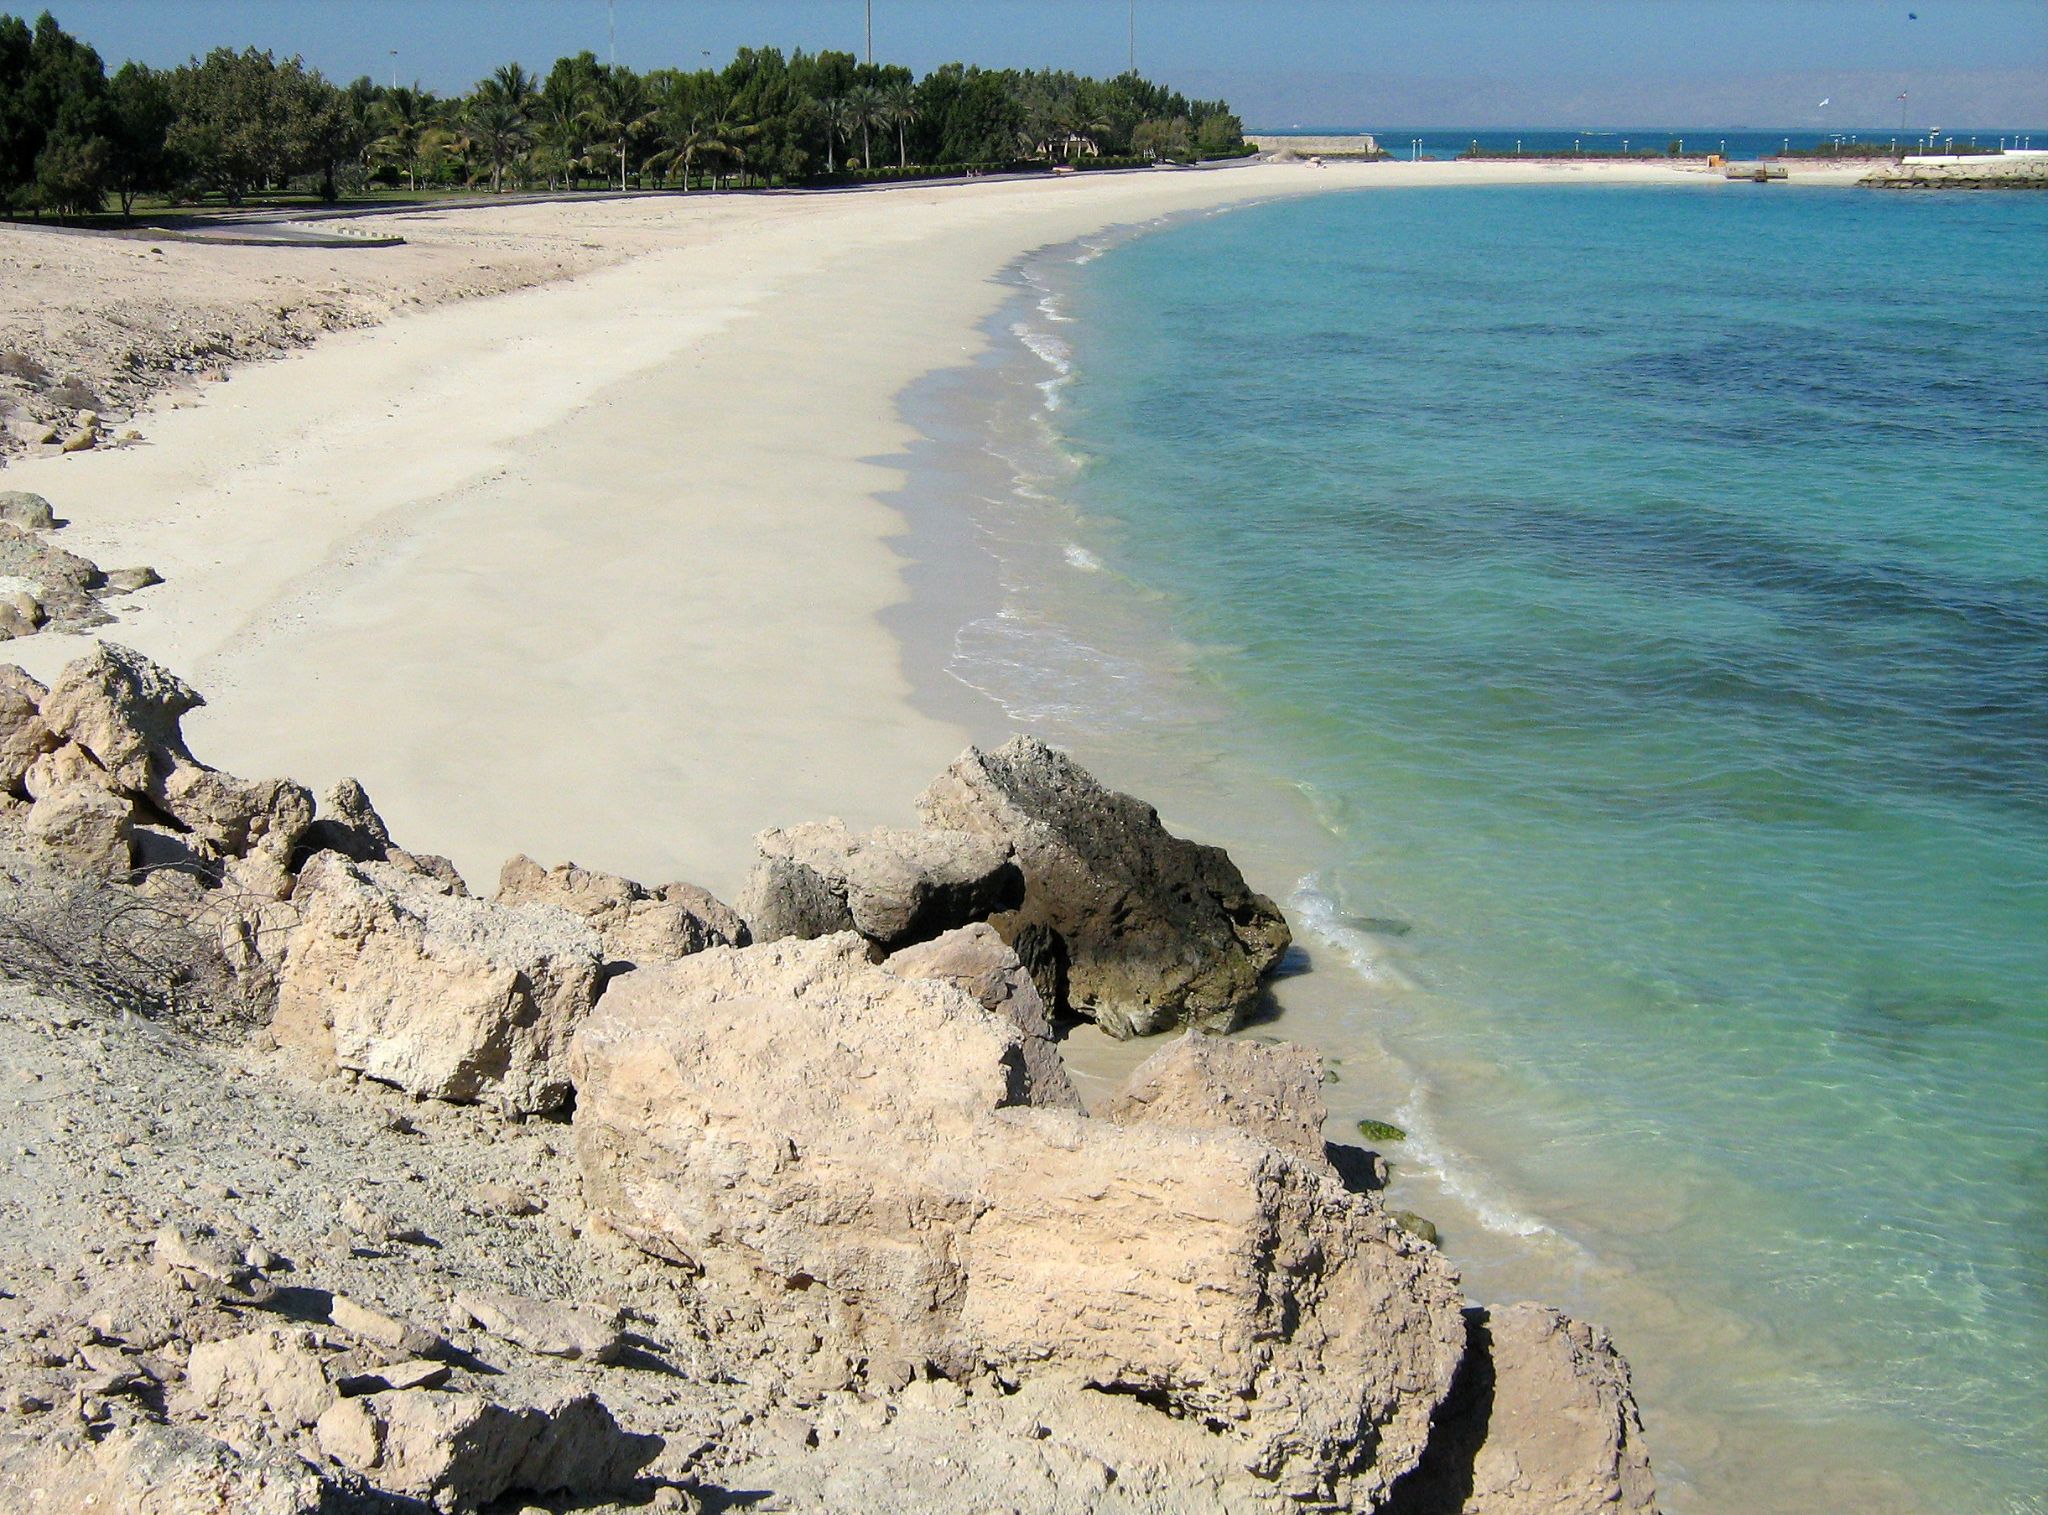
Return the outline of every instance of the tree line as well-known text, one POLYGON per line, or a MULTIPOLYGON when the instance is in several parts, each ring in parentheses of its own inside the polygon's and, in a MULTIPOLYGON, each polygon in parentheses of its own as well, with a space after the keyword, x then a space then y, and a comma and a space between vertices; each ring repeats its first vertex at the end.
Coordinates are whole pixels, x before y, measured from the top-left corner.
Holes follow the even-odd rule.
POLYGON ((143 195, 181 201, 301 188, 330 200, 381 186, 511 189, 715 187, 894 176, 936 169, 1195 158, 1242 151, 1242 124, 1223 101, 1194 101, 1132 73, 1103 81, 1064 71, 988 70, 951 62, 918 79, 909 68, 859 63, 851 53, 742 48, 723 69, 636 71, 599 62, 590 51, 557 60, 543 77, 507 62, 459 97, 363 78, 337 86, 298 58, 224 47, 169 70, 128 62, 108 76, 96 50, 67 34, 47 11, 34 23, 0 14, 0 209, 15 213, 89 215, 116 199, 125 215, 143 195))

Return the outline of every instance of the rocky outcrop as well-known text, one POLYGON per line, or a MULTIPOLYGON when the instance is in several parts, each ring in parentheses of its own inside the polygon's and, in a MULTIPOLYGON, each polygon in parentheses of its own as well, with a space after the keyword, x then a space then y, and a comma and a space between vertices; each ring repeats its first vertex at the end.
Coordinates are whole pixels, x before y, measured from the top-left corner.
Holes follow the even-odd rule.
POLYGON ((317 815, 301 839, 302 851, 308 855, 322 850, 333 851, 355 862, 388 861, 395 844, 387 827, 360 781, 347 777, 334 786, 319 804, 317 815))
POLYGON ((538 1407, 508 1408, 476 1395, 403 1390, 340 1400, 321 1417, 315 1430, 322 1450, 337 1463, 373 1478, 381 1491, 432 1501, 444 1509, 471 1510, 514 1492, 543 1496, 569 1490, 581 1498, 624 1491, 661 1448, 660 1438, 622 1432, 602 1402, 585 1394, 538 1407))
POLYGON ((750 941, 747 925, 739 913, 697 886, 676 882, 654 890, 625 878, 566 864, 548 870, 521 854, 508 861, 501 872, 497 900, 505 904, 545 904, 562 908, 584 919, 599 935, 609 960, 635 966, 674 961, 715 946, 742 946, 750 941))
POLYGON ((45 1257, 0 1295, 0 1509, 27 1487, 43 1509, 284 1514, 401 1500, 456 1510, 512 1497, 592 1503, 613 1494, 684 1510, 699 1478, 833 1508, 1276 1514, 1285 1510, 1648 1511, 1654 1498, 1626 1368, 1601 1333, 1534 1306, 1468 1312, 1448 1263, 1362 1190, 1386 1175, 1338 1167, 1321 1143, 1320 1062, 1302 1049, 1193 1034, 1159 1050, 1090 1118, 1060 1058, 1040 981, 1068 967, 1107 1024, 1135 1031, 1170 1016, 1222 1024, 1285 937, 1222 854, 1170 836, 1152 813, 1031 742, 966 757, 925 798, 935 831, 854 836, 837 824, 769 834, 757 880, 763 918, 829 936, 741 947, 743 920, 702 893, 514 859, 494 900, 471 900, 450 867, 399 849, 359 783, 339 785, 317 812, 298 785, 240 781, 192 758, 179 724, 199 696, 145 657, 109 646, 67 669, 55 689, 0 671, 0 829, 28 861, 14 885, 58 874, 53 910, 17 921, 52 961, 14 978, 123 1016, 0 1009, 0 1058, 34 1094, 2 1135, 20 1165, 0 1207, 25 1215, 45 1257), (181 1039, 196 1004, 186 951, 137 959, 155 998, 86 981, 108 956, 101 924, 141 902, 154 920, 239 929, 249 972, 275 987, 270 1038, 181 1039), (405 1098, 487 1103, 515 1116, 562 1110, 574 1089, 574 1132, 405 1098), (369 1080, 290 1078, 293 1051, 369 1080), (178 1164, 144 1162, 145 1141, 177 1140, 178 1164), (685 1286, 627 1246, 700 1275, 685 1286), (165 1023, 132 1035, 131 1002, 165 1023))
POLYGON ((458 1292, 450 1311, 491 1334, 544 1356, 603 1363, 616 1360, 627 1350, 617 1312, 589 1306, 528 1299, 495 1291, 458 1292))
POLYGON ((44 539, 40 531, 0 519, 0 578, 26 587, 12 589, 7 597, 25 629, 11 633, 20 636, 50 623, 58 629, 76 631, 107 623, 111 619, 99 605, 96 594, 106 586, 106 576, 95 564, 44 539))
POLYGON ((1013 848, 1027 884, 1022 905, 992 921, 1027 962, 1055 1010, 1085 1014, 1115 1036, 1147 1035, 1179 1024, 1230 1030, 1255 1006, 1261 977, 1276 965, 1291 943, 1288 927, 1274 903, 1251 890, 1225 852, 1168 833, 1153 807, 1102 786, 1066 756, 1031 737, 1017 737, 991 753, 971 748, 927 789, 917 805, 926 826, 976 834, 1013 848))
POLYGON ((296 867, 318 851, 333 851, 355 862, 386 862, 431 882, 443 892, 466 896, 469 891, 451 861, 438 855, 413 853, 397 846, 362 784, 351 777, 341 780, 321 802, 315 819, 307 826, 299 839, 294 860, 296 867))
POLYGON ((1397 1487, 1387 1515, 1656 1515, 1654 1481, 1627 1365, 1604 1332, 1542 1305, 1524 1303, 1468 1311, 1469 1341, 1453 1392, 1439 1413, 1437 1430, 1422 1464, 1397 1487))
POLYGON ((894 953, 882 965, 901 977, 940 980, 964 991, 985 1008, 1013 1022, 1024 1036, 1023 1056, 1035 1093, 1034 1103, 1042 1107, 1084 1110, 1055 1044, 1050 1019, 1035 984, 1015 954, 988 924, 978 923, 894 953))
POLYGON ((57 745, 57 739, 40 717, 40 703, 49 691, 42 684, 17 666, 0 665, 0 793, 17 798, 26 797, 25 778, 32 764, 57 745))
POLYGON ((1196 1031, 1179 1038, 1135 1069, 1111 1096, 1100 1113, 1114 1124, 1132 1126, 1145 1124, 1211 1130, 1240 1130, 1313 1163, 1325 1159, 1323 1128, 1327 1114, 1322 1095, 1323 1060, 1311 1050, 1294 1044, 1227 1040, 1196 1031))
POLYGON ((945 830, 907 831, 877 830, 862 836, 835 820, 764 832, 757 839, 758 859, 738 903, 755 940, 809 939, 852 930, 886 950, 903 947, 1014 908, 1023 900, 1024 880, 1005 843, 985 836, 945 830))
POLYGON ((603 966, 596 933, 565 912, 541 906, 510 906, 456 896, 411 872, 384 863, 355 864, 335 853, 319 853, 306 865, 293 896, 300 922, 286 941, 272 1031, 279 1043, 311 1053, 320 1063, 351 1069, 425 1097, 491 1104, 511 1114, 545 1113, 563 1106, 571 1093, 565 1058, 575 1025, 597 999, 603 966))
POLYGON ((298 1458, 276 1450, 249 1455, 185 1427, 145 1424, 118 1429, 94 1441, 81 1435, 48 1441, 0 1462, 0 1509, 43 1515, 207 1515, 230 1511, 237 1515, 320 1515, 335 1508, 334 1490, 317 1471, 298 1458))
POLYGON ((0 522, 27 531, 40 531, 54 529, 57 524, 51 505, 45 497, 24 491, 0 491, 0 522))
POLYGON ((265 1416, 289 1427, 312 1426, 337 1398, 308 1332, 271 1328, 228 1339, 200 1343, 192 1348, 187 1371, 187 1390, 208 1415, 230 1419, 265 1416))
POLYGON ((1416 1462, 1465 1343, 1455 1279, 1437 1254, 1406 1239, 1370 1199, 1348 1194, 1329 1169, 1240 1133, 1115 1126, 1042 1104, 1018 1025, 944 979, 908 979, 868 963, 864 941, 853 935, 711 953, 619 980, 578 1032, 572 1054, 578 1150, 593 1211, 649 1252, 702 1270, 712 1290, 761 1301, 870 1360, 897 1358, 1018 1382, 1044 1375, 1139 1399, 1227 1438, 1241 1467, 1293 1497, 1371 1503, 1416 1462))
MULTIPOLYGON (((143 655, 111 643, 100 643, 86 656, 68 665, 40 701, 40 720, 56 744, 36 761, 69 782, 89 783, 144 809, 143 819, 160 822, 179 835, 197 859, 210 862, 259 854, 270 866, 269 885, 281 889, 293 849, 314 815, 311 793, 287 780, 244 781, 210 768, 190 755, 181 730, 182 717, 205 702, 187 684, 143 655)), ((24 779, 34 793, 34 771, 24 779)))
POLYGON ((98 878, 125 877, 130 871, 135 828, 130 806, 114 794, 88 783, 71 783, 46 788, 30 806, 24 821, 24 834, 29 844, 64 871, 98 878))

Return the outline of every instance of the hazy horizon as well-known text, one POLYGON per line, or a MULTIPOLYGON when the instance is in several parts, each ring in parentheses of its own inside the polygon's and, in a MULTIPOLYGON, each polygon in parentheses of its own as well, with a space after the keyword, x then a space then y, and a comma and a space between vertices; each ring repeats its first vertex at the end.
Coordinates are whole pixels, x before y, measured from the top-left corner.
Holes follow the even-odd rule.
MULTIPOLYGON (((1596 129, 1650 124, 1725 129, 1898 130, 1904 90, 1907 130, 2037 127, 2048 120, 2048 7, 2037 0, 1507 0, 1185 0, 1139 0, 1136 7, 1138 68, 1194 97, 1227 97, 1252 130, 1311 125, 1363 128, 1418 122, 1477 128, 1596 129)), ((685 12, 670 0, 408 0, 73 0, 48 6, 66 28, 96 47, 111 68, 131 58, 163 67, 222 45, 297 53, 337 81, 366 74, 458 93, 507 60, 543 70, 558 56, 588 49, 636 68, 722 66, 741 45, 863 50, 864 0, 701 0, 685 12)), ((1131 9, 1126 0, 874 0, 875 57, 924 71, 953 59, 993 67, 1057 67, 1105 76, 1123 71, 1131 56, 1131 9)), ((0 3, 0 11, 33 16, 44 6, 0 3)))

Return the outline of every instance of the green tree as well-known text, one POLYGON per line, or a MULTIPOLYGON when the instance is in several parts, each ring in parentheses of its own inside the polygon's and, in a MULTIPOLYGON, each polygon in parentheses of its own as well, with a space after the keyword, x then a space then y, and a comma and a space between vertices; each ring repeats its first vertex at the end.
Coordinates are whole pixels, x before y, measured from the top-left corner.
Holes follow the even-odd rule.
POLYGON ((858 127, 858 117, 850 100, 843 96, 835 96, 821 101, 823 121, 826 128, 827 154, 826 172, 829 176, 837 171, 835 153, 837 142, 846 141, 850 147, 851 134, 858 127))
POLYGON ((1233 150, 1243 145, 1243 128, 1241 119, 1225 110, 1205 115, 1196 129, 1196 146, 1203 152, 1219 153, 1233 150))
POLYGON ((407 175, 409 189, 417 190, 417 175, 428 133, 433 129, 437 116, 439 103, 435 95, 415 85, 390 88, 378 102, 374 119, 376 132, 370 150, 386 162, 402 168, 407 175))
POLYGON ((908 168, 908 157, 906 135, 908 128, 919 119, 918 99, 914 83, 906 76, 892 82, 884 93, 884 102, 887 115, 887 124, 897 130, 899 150, 899 168, 908 168))
POLYGON ((481 81, 464 111, 468 133, 491 167, 493 193, 503 192, 505 166, 522 156, 532 142, 532 127, 524 99, 516 88, 509 88, 500 76, 481 81))
POLYGON ((16 18, 0 16, 0 206, 63 214, 95 212, 102 206, 112 153, 106 126, 106 79, 98 53, 66 34, 46 11, 32 29, 16 18))
POLYGON ((122 214, 131 214, 135 199, 141 193, 166 192, 173 188, 178 175, 178 164, 167 143, 176 115, 167 74, 130 61, 113 76, 108 88, 107 119, 110 147, 109 180, 120 199, 122 214))
POLYGON ((851 122, 857 127, 861 137, 861 168, 866 169, 872 168, 870 130, 877 128, 886 129, 889 123, 886 98, 880 90, 867 84, 860 84, 850 90, 843 99, 851 122))
POLYGON ((1192 138, 1189 121, 1184 116, 1170 119, 1149 119, 1140 122, 1133 133, 1133 151, 1138 155, 1154 159, 1185 160, 1193 154, 1192 138))
POLYGON ((607 68, 600 73, 586 98, 580 117, 589 134, 592 151, 602 148, 608 160, 616 160, 621 191, 628 186, 628 162, 642 138, 654 127, 657 112, 643 81, 628 68, 607 68))
POLYGON ((281 184, 299 173, 319 172, 331 181, 333 154, 344 149, 341 94, 295 56, 279 63, 269 51, 219 49, 172 72, 170 89, 177 116, 168 133, 169 146, 184 160, 196 183, 238 204, 250 190, 281 184))

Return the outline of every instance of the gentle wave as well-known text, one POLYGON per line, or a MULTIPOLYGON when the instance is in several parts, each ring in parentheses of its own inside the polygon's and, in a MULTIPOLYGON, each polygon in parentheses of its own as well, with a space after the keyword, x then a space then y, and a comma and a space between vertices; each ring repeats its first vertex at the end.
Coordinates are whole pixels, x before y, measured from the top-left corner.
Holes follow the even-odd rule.
MULTIPOLYGON (((1405 1082, 1414 1091, 1395 1113, 1408 1138, 1401 1145, 1401 1159, 1461 1201, 1487 1229, 1512 1238, 1562 1237, 1556 1229, 1502 1195, 1478 1164, 1453 1150, 1430 1114, 1428 1084, 1419 1071, 1403 1065, 1405 1082)), ((1393 963, 1379 935, 1347 922, 1340 902, 1320 887, 1320 876, 1312 873, 1299 880, 1288 901, 1295 916, 1309 933, 1336 949, 1361 979, 1377 988, 1412 989, 1414 982, 1393 963)))

